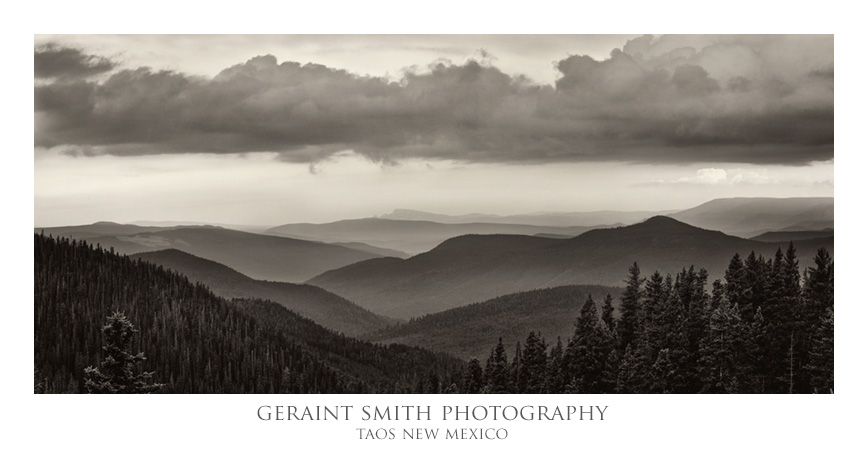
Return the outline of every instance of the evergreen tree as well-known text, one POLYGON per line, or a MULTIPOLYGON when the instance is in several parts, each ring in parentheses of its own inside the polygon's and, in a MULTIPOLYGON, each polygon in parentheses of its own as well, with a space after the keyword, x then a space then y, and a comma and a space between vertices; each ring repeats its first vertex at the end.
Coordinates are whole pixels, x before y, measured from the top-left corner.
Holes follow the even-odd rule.
POLYGON ((120 312, 116 312, 108 317, 107 322, 102 329, 105 341, 103 348, 105 355, 98 368, 90 367, 85 369, 86 378, 85 385, 89 393, 151 393, 161 388, 163 384, 151 383, 153 372, 145 372, 134 374, 136 364, 145 360, 144 353, 133 354, 129 352, 135 330, 132 323, 120 312))
POLYGON ((807 369, 810 376, 810 382, 813 393, 829 394, 834 393, 834 315, 833 311, 830 307, 823 316, 821 316, 818 326, 813 334, 807 369))
POLYGON ((486 362, 484 373, 484 377, 486 382, 485 389, 485 393, 509 393, 509 365, 503 345, 502 338, 499 338, 498 343, 491 352, 489 357, 486 362))
POLYGON ((632 344, 639 329, 640 304, 643 293, 641 288, 644 281, 640 277, 640 271, 637 263, 635 261, 629 269, 629 276, 625 281, 626 287, 621 297, 621 303, 619 307, 621 313, 617 329, 620 342, 619 349, 624 350, 628 345, 632 344))
POLYGON ((800 332, 797 322, 801 296, 800 276, 794 246, 790 243, 785 256, 779 247, 771 264, 771 272, 769 276, 770 287, 768 291, 768 297, 763 308, 767 340, 759 344, 761 354, 757 369, 763 381, 763 389, 772 392, 788 392, 791 362, 803 360, 805 357, 801 351, 805 335, 800 332), (790 356, 790 348, 794 348, 794 355, 790 356))
POLYGON ((552 393, 556 394, 563 393, 565 388, 565 376, 563 354, 563 347, 561 337, 559 336, 555 345, 551 350, 547 365, 546 384, 546 393, 552 393))
POLYGON ((702 341, 700 351, 700 372, 703 385, 701 393, 737 393, 741 390, 740 369, 740 361, 742 357, 738 354, 743 347, 741 342, 746 334, 739 310, 737 305, 730 304, 728 300, 723 300, 711 315, 708 334, 702 341))
POLYGON ((746 286, 744 265, 740 256, 737 252, 732 258, 725 273, 725 284, 724 288, 727 298, 732 305, 745 305, 747 300, 746 295, 747 290, 746 286))
POLYGON ((615 320, 613 314, 614 310, 612 297, 610 294, 606 294, 603 305, 601 311, 601 318, 606 327, 611 331, 615 331, 615 320))
POLYGON ((441 382, 439 377, 436 372, 432 370, 433 371, 429 371, 428 380, 426 388, 427 388, 426 393, 432 394, 436 394, 440 393, 441 387, 441 382))
POLYGON ((509 380, 507 389, 509 393, 520 393, 519 384, 520 372, 523 365, 521 343, 520 341, 516 341, 516 344, 512 362, 509 367, 509 380))
POLYGON ((575 332, 565 351, 564 356, 569 391, 573 393, 603 393, 607 388, 602 385, 606 362, 610 351, 609 340, 611 336, 598 317, 596 305, 590 293, 576 322, 575 332))
POLYGON ((634 349, 629 344, 624 353, 620 363, 618 374, 616 392, 623 394, 633 394, 646 393, 644 386, 644 381, 642 379, 642 360, 634 349))
POLYGON ((469 394, 477 394, 482 392, 485 383, 483 375, 483 370, 479 361, 477 358, 474 357, 469 360, 464 377, 464 391, 469 394))
MULTIPOLYGON (((814 267, 808 267, 805 281, 801 317, 802 328, 795 336, 798 346, 795 350, 795 391, 811 393, 818 389, 814 382, 815 371, 803 371, 808 364, 816 365, 820 356, 809 354, 818 352, 815 347, 824 340, 824 335, 831 334, 829 327, 823 319, 827 315, 832 319, 834 308, 834 265, 828 252, 825 248, 819 248, 814 259, 814 267)), ((827 360, 831 367, 831 355, 827 360)), ((826 389, 821 386, 820 390, 826 389)))
POLYGON ((834 309, 834 278, 833 263, 829 254, 825 248, 820 248, 817 253, 814 259, 815 267, 808 268, 807 277, 804 288, 806 308, 806 316, 805 320, 812 325, 819 325, 819 319, 827 309, 834 309))
POLYGON ((769 269, 763 256, 757 256, 755 252, 751 252, 744 262, 744 289, 743 298, 738 303, 742 309, 742 315, 744 320, 749 323, 752 319, 752 316, 758 307, 765 307, 766 300, 770 297, 769 289, 771 285, 769 278, 769 269))
POLYGON ((526 341, 521 357, 521 365, 519 369, 518 388, 518 393, 538 394, 545 393, 546 389, 547 358, 546 353, 546 344, 539 333, 530 332, 526 341))
POLYGON ((712 312, 719 307, 720 304, 725 295, 725 289, 723 285, 719 279, 716 279, 712 285, 712 294, 709 307, 709 311, 712 312))

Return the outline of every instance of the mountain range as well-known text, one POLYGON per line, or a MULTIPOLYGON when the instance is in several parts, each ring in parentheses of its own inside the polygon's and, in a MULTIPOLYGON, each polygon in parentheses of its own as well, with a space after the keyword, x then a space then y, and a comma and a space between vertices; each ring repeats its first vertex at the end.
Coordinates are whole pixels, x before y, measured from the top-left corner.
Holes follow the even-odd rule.
POLYGON ((670 214, 669 216, 683 222, 706 229, 723 231, 728 234, 743 237, 756 236, 769 231, 814 231, 834 227, 834 198, 830 197, 813 198, 805 197, 802 198, 736 198, 716 199, 686 210, 670 214))
POLYGON ((574 333, 576 318, 589 294, 593 297, 599 310, 607 294, 612 296, 616 314, 620 299, 621 288, 598 286, 575 286, 571 285, 509 294, 486 301, 423 316, 406 323, 383 329, 363 336, 371 341, 384 344, 404 344, 442 351, 464 359, 475 357, 484 362, 492 345, 500 338, 508 345, 524 341, 529 331, 539 332, 552 346, 560 336, 565 346, 574 333))
POLYGON ((561 235, 575 236, 593 228, 584 226, 558 227, 515 224, 486 223, 482 222, 472 223, 448 224, 430 221, 384 219, 379 218, 366 218, 340 221, 322 224, 303 223, 299 224, 287 224, 269 229, 266 234, 309 240, 336 242, 363 242, 370 245, 398 250, 410 254, 416 254, 429 251, 447 239, 469 234, 488 235, 496 234, 527 235, 546 233, 561 235))
POLYGON ((210 226, 195 226, 160 228, 153 230, 141 230, 140 226, 126 225, 116 225, 111 227, 101 226, 92 231, 88 231, 90 226, 82 226, 71 228, 54 228, 36 229, 37 233, 48 235, 77 237, 127 255, 144 252, 173 248, 226 265, 254 279, 288 282, 301 282, 325 271, 368 259, 375 258, 381 255, 338 245, 275 236, 250 233, 210 226), (114 230, 114 235, 97 236, 99 232, 114 230))
POLYGON ((216 294, 227 299, 242 298, 252 298, 267 299, 277 303, 332 330, 351 336, 355 336, 396 324, 398 321, 376 315, 340 297, 321 288, 309 285, 254 280, 224 265, 195 256, 176 249, 166 249, 158 251, 135 254, 131 256, 181 273, 193 281, 206 285, 216 294))
POLYGON ((546 227, 569 227, 582 226, 587 227, 598 226, 602 224, 630 224, 644 220, 652 216, 674 213, 678 210, 662 211, 605 211, 583 212, 541 212, 511 215, 499 215, 474 213, 462 215, 449 215, 432 213, 409 209, 397 209, 390 213, 378 216, 378 218, 383 219, 410 221, 427 221, 448 224, 484 223, 497 224, 511 224, 530 225, 546 227))
MULTIPOLYGON (((666 216, 656 216, 638 224, 607 229, 594 229, 570 239, 559 239, 513 235, 470 235, 449 239, 432 250, 405 260, 386 258, 368 260, 329 271, 307 281, 342 296, 376 313, 405 319, 445 310, 512 293, 556 286, 589 284, 620 285, 632 263, 637 262, 644 273, 674 273, 690 265, 708 270, 710 279, 722 278, 727 265, 734 254, 746 255, 753 251, 770 258, 779 247, 786 247, 788 243, 773 243, 754 241, 692 226, 666 216)), ((833 252, 833 237, 796 242, 796 246, 802 259, 808 259, 822 246, 833 252)))

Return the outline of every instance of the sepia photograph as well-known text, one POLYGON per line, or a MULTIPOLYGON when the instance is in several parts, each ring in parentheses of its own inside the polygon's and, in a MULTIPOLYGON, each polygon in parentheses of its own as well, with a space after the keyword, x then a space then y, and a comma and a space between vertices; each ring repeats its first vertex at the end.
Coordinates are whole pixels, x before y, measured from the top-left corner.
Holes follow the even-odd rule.
POLYGON ((41 394, 816 394, 834 395, 834 111, 835 39, 831 34, 627 35, 172 35, 36 34, 34 38, 34 293, 33 392, 41 394))

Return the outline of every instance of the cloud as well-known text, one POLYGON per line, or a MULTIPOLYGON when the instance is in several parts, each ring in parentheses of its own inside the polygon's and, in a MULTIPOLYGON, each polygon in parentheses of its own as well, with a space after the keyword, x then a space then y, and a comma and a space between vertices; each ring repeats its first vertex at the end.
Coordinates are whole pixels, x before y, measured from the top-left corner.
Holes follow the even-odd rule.
POLYGON ((713 168, 706 168, 697 170, 696 175, 692 177, 686 177, 678 179, 675 183, 700 184, 720 184, 729 182, 726 170, 713 168))
POLYGON ((54 44, 48 44, 36 48, 34 52, 34 74, 36 79, 55 78, 85 78, 110 71, 116 67, 116 63, 108 58, 94 55, 87 55, 78 49, 64 47, 54 44))
POLYGON ((826 172, 831 172, 831 161, 813 165, 796 167, 790 166, 779 166, 770 171, 768 167, 747 169, 737 167, 726 169, 709 167, 696 170, 692 175, 667 179, 660 179, 634 185, 638 187, 660 187, 667 186, 671 187, 688 186, 700 187, 719 186, 770 186, 774 185, 796 187, 812 186, 817 187, 831 187, 835 184, 829 178, 816 179, 817 174, 822 174, 825 178, 826 172))
POLYGON ((799 165, 833 158, 833 55, 832 36, 665 36, 634 39, 602 61, 575 54, 555 63, 560 75, 554 86, 537 84, 525 77, 503 73, 490 55, 458 64, 440 60, 423 69, 410 69, 398 80, 366 76, 311 63, 281 62, 267 54, 227 68, 213 78, 192 77, 181 73, 140 68, 117 69, 111 61, 55 46, 41 52, 69 62, 47 66, 36 74, 79 74, 75 80, 51 81, 36 85, 36 147, 78 149, 78 155, 127 154, 277 152, 281 160, 314 163, 349 149, 375 162, 390 164, 408 158, 481 162, 534 163, 577 161, 617 161, 651 163, 706 162, 764 163, 799 165), (97 81, 83 76, 114 70, 97 81))

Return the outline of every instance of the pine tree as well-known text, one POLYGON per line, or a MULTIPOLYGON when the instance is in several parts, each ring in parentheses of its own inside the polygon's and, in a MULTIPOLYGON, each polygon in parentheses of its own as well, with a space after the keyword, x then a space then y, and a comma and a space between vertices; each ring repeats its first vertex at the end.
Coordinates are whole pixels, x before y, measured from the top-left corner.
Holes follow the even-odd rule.
MULTIPOLYGON (((796 392, 813 392, 818 389, 813 380, 816 373, 809 371, 799 371, 812 362, 815 366, 819 356, 810 354, 815 347, 822 341, 825 334, 832 333, 824 328, 831 328, 831 324, 826 325, 823 316, 833 317, 834 307, 834 265, 828 252, 825 248, 819 248, 814 259, 814 267, 808 267, 805 281, 801 317, 802 326, 800 333, 796 335, 797 341, 800 346, 796 350, 796 372, 795 378, 796 392)), ((831 367, 831 356, 827 365, 831 367)))
POLYGON ((618 374, 616 392, 623 394, 633 394, 646 393, 643 380, 641 379, 642 367, 642 361, 635 350, 629 344, 624 353, 620 362, 618 374))
POLYGON ((469 361, 465 371, 463 385, 464 383, 464 391, 469 394, 477 394, 482 392, 484 385, 483 370, 479 361, 477 358, 473 357, 469 361))
POLYGON ((563 354, 563 347, 561 337, 558 336, 556 344, 552 349, 548 360, 546 378, 546 393, 555 394, 563 393, 565 388, 565 376, 563 354))
POLYGON ((486 362, 484 373, 484 377, 486 382, 485 389, 485 393, 509 393, 509 365, 501 337, 498 342, 491 352, 489 357, 486 362))
POLYGON ((712 285, 712 294, 709 307, 709 311, 712 312, 719 307, 720 304, 725 295, 725 289, 723 285, 719 279, 716 279, 712 285))
POLYGON ((621 299, 620 310, 621 314, 618 323, 619 349, 624 350, 628 345, 632 344, 639 329, 641 299, 643 295, 642 288, 643 281, 640 277, 640 271, 637 263, 635 261, 629 269, 629 276, 625 281, 626 287, 622 294, 621 299))
POLYGON ((610 331, 615 331, 615 320, 613 315, 614 309, 612 296, 607 293, 601 310, 601 318, 603 322, 610 331))
POLYGON ((576 321, 575 332, 564 353, 564 359, 566 371, 566 381, 570 387, 568 391, 574 393, 602 393, 607 389, 602 385, 606 362, 610 349, 610 335, 598 317, 596 305, 590 293, 576 321))
POLYGON ((739 378, 741 374, 739 366, 741 357, 738 352, 743 348, 741 341, 746 334, 743 325, 740 313, 737 305, 730 304, 728 300, 723 300, 711 315, 709 328, 707 336, 702 340, 699 359, 701 380, 703 384, 701 393, 739 393, 742 382, 739 378))
POLYGON ((814 259, 815 267, 808 268, 808 273, 804 289, 806 305, 806 320, 808 324, 813 325, 819 324, 819 319, 827 309, 834 309, 834 278, 833 263, 829 254, 825 248, 820 248, 817 253, 814 259))
POLYGON ((807 368, 810 378, 811 387, 814 393, 828 394, 834 393, 834 313, 830 307, 821 318, 813 336, 809 356, 809 361, 807 368))
POLYGON ((85 385, 89 393, 151 393, 161 388, 163 384, 151 383, 152 372, 133 373, 136 364, 145 360, 144 354, 140 352, 134 355, 129 352, 135 330, 132 323, 120 312, 116 312, 107 318, 107 322, 102 329, 105 339, 103 350, 105 354, 104 360, 100 363, 99 368, 89 367, 85 369, 86 378, 85 385))
POLYGON ((727 298, 732 305, 746 305, 746 291, 745 270, 744 265, 740 256, 737 252, 732 258, 725 273, 725 284, 724 288, 727 298))
POLYGON ((545 385, 547 365, 546 346, 545 342, 538 333, 530 332, 526 341, 521 357, 521 365, 519 369, 518 388, 518 393, 537 394, 545 393, 546 388, 545 385))

